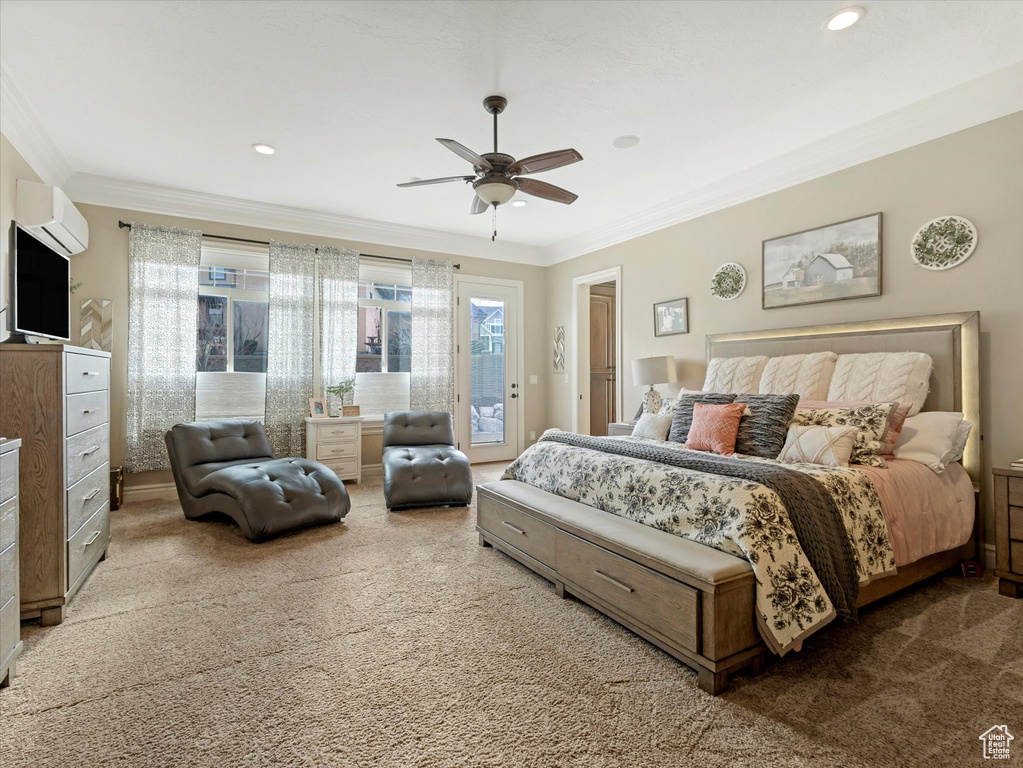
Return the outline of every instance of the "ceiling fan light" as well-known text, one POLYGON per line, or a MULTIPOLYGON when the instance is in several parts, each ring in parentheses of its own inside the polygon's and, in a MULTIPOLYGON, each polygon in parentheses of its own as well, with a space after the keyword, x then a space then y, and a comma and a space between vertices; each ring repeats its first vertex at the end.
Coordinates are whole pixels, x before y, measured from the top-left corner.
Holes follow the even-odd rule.
POLYGON ((510 201, 517 191, 517 187, 509 181, 493 180, 484 180, 475 186, 475 192, 478 197, 488 205, 502 205, 510 201))

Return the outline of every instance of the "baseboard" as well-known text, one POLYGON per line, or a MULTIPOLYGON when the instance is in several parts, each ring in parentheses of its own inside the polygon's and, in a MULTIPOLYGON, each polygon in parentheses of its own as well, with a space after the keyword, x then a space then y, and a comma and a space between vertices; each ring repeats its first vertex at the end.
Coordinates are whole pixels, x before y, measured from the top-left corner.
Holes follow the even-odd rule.
POLYGON ((175 485, 172 483, 156 483, 131 486, 125 486, 123 492, 123 499, 125 503, 137 501, 160 500, 175 500, 177 496, 175 485))
POLYGON ((383 477, 383 469, 382 464, 364 464, 362 467, 362 477, 364 478, 383 477))

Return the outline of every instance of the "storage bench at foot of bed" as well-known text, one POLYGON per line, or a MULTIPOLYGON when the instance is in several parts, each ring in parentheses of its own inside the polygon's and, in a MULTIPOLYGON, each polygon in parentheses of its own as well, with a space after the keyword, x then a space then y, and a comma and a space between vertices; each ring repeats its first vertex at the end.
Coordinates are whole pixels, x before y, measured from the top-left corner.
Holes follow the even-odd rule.
POLYGON ((493 546, 553 582, 559 597, 575 596, 697 670, 701 689, 716 696, 726 688, 729 674, 746 667, 755 675, 764 669, 765 649, 754 623, 755 578, 747 561, 690 541, 508 479, 478 486, 477 528, 482 546, 493 546))

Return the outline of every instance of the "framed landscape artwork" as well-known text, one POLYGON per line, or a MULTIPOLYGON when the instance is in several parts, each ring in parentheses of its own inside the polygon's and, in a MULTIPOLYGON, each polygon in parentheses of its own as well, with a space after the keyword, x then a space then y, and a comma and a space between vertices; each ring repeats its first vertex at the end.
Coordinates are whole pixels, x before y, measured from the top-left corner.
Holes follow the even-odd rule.
POLYGON ((763 278, 762 305, 764 309, 794 306, 882 295, 882 213, 870 215, 763 241, 763 278))
POLYGON ((686 297, 654 304, 655 336, 663 336, 688 333, 688 301, 686 297))

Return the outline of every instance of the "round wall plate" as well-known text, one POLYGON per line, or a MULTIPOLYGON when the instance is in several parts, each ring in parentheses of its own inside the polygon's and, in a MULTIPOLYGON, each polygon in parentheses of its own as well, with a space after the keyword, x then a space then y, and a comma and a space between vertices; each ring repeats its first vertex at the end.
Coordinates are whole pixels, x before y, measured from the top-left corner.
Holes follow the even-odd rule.
POLYGON ((743 267, 738 263, 730 262, 720 266, 713 275, 711 282, 711 294, 722 300, 732 300, 738 297, 744 290, 746 283, 746 273, 743 267))
POLYGON ((923 225, 915 234, 911 243, 911 252, 914 262, 925 269, 936 271, 951 269, 967 260, 975 250, 978 239, 977 231, 972 222, 960 216, 949 215, 936 218, 923 225))

